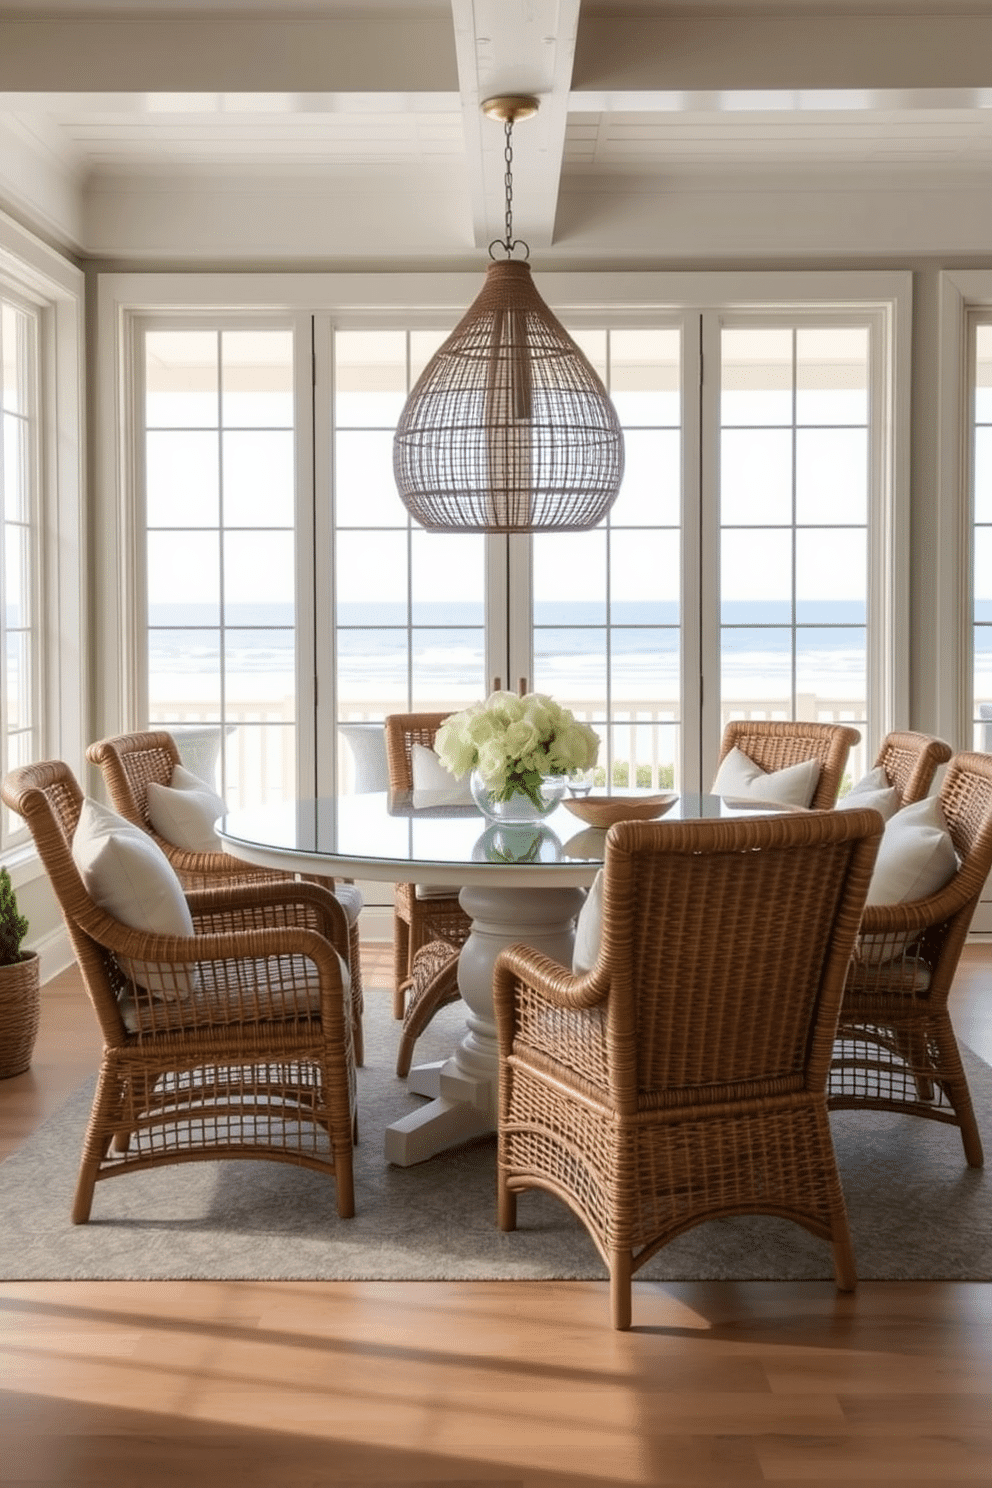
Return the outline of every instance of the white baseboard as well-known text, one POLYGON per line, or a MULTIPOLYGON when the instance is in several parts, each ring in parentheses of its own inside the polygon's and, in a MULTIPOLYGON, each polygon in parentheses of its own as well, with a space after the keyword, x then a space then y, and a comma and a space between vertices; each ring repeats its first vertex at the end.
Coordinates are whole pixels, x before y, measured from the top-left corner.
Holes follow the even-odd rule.
POLYGON ((40 980, 43 985, 73 965, 75 958, 64 926, 51 932, 33 945, 40 958, 40 980))
POLYGON ((367 906, 361 911, 360 924, 361 941, 380 942, 391 943, 393 936, 393 906, 367 906))

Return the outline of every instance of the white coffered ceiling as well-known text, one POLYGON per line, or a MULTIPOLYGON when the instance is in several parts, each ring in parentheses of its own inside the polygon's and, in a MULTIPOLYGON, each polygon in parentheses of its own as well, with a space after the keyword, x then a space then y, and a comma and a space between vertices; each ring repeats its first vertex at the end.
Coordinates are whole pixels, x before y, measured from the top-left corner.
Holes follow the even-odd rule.
MULTIPOLYGON (((990 223, 980 198, 992 181, 992 0, 714 0, 329 0, 173 0, 165 6, 136 0, 0 0, 0 203, 43 223, 81 252, 168 259, 181 250, 168 229, 181 202, 185 257, 220 255, 223 217, 253 258, 281 256, 291 235, 301 257, 376 258, 462 262, 503 232, 503 135, 478 107, 493 92, 533 92, 542 100, 539 115, 514 131, 514 228, 531 246, 562 264, 620 256, 646 263, 654 247, 675 258, 706 233, 716 200, 798 193, 871 221, 881 199, 906 201, 956 192, 959 251, 978 251, 990 223)), ((923 249, 923 226, 907 223, 907 244, 923 249)), ((743 248, 747 252, 748 208, 739 201, 743 248)))

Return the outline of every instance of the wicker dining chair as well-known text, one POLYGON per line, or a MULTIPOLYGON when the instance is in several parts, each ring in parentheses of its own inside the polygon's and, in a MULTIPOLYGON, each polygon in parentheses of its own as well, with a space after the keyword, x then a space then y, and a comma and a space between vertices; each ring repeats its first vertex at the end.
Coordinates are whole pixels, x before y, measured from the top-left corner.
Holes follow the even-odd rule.
POLYGON ((103 1053, 72 1206, 73 1223, 88 1221, 96 1182, 165 1164, 233 1158, 268 1159, 308 1167, 335 1179, 338 1214, 344 1219, 354 1214, 353 1143, 357 1133, 352 1028, 344 990, 348 935, 344 910, 324 886, 285 879, 187 891, 193 936, 161 935, 127 927, 94 902, 73 859, 72 843, 84 804, 82 789, 66 763, 51 761, 14 770, 3 781, 2 800, 27 821, 63 916, 85 986, 102 1030, 103 1053))
POLYGON ((436 939, 419 948, 414 955, 412 972, 406 986, 406 999, 401 1036, 397 1049, 396 1071, 397 1077, 404 1078, 409 1074, 416 1041, 442 1007, 459 1000, 458 971, 459 949, 449 941, 436 939))
POLYGON ((865 809, 724 820, 618 823, 608 832, 604 867, 602 933, 598 957, 590 971, 578 975, 523 944, 502 951, 495 964, 494 985, 500 1064, 498 1131, 498 1220, 504 1231, 516 1228, 517 1194, 533 1187, 562 1198, 586 1226, 609 1270, 613 1326, 630 1326, 632 1276, 662 1245, 706 1220, 758 1212, 790 1219, 831 1243, 837 1287, 848 1291, 856 1285, 855 1262, 827 1116, 825 1086, 844 982, 883 826, 879 813, 865 809))
MULTIPOLYGON (((404 1019, 408 992, 412 984, 415 954, 423 946, 438 939, 460 948, 468 936, 471 921, 459 904, 457 887, 446 893, 418 894, 416 884, 397 883, 394 893, 393 945, 394 969, 394 1017, 404 1019)), ((390 792, 395 794, 413 791, 412 749, 415 743, 432 749, 438 731, 450 712, 391 714, 384 719, 384 736, 390 792)))
POLYGON ((958 869, 943 888, 926 898, 894 905, 867 905, 855 954, 848 974, 828 1083, 828 1103, 831 1108, 892 1110, 959 1126, 967 1164, 982 1167, 983 1152, 971 1097, 949 1013, 948 998, 970 924, 992 865, 992 755, 967 752, 952 755, 937 795, 958 857, 958 869))
MULTIPOLYGON (((168 858, 185 889, 205 888, 271 882, 295 876, 276 869, 254 867, 222 851, 193 851, 169 841, 154 828, 149 815, 148 788, 152 782, 169 787, 174 767, 182 762, 174 737, 165 729, 110 736, 90 745, 86 752, 88 761, 100 768, 111 803, 118 814, 148 831, 168 858)), ((312 878, 325 886, 341 901, 349 923, 349 948, 354 1046, 357 1065, 364 1063, 363 1009, 364 1002, 358 917, 362 906, 361 892, 355 885, 338 883, 333 877, 312 878)))
POLYGON ((951 759, 952 747, 940 738, 913 731, 894 731, 887 734, 881 743, 874 765, 883 769, 890 786, 894 786, 898 793, 900 806, 910 804, 927 797, 937 769, 951 759))
POLYGON ((724 728, 718 766, 735 747, 765 771, 777 771, 814 758, 821 764, 815 792, 809 805, 814 809, 831 809, 836 803, 851 747, 860 741, 860 731, 847 725, 811 722, 745 719, 729 721, 724 728))

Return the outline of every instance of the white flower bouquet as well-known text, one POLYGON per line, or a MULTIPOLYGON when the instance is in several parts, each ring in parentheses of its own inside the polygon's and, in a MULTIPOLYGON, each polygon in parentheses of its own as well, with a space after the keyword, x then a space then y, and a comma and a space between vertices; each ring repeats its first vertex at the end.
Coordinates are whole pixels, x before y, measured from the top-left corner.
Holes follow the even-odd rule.
POLYGON ((457 780, 476 770, 497 801, 507 801, 516 794, 525 796, 536 806, 541 806, 541 783, 546 777, 567 775, 571 770, 591 768, 597 761, 600 739, 592 728, 576 720, 572 712, 542 693, 519 695, 497 690, 485 700, 445 719, 436 736, 434 747, 439 760, 457 780))

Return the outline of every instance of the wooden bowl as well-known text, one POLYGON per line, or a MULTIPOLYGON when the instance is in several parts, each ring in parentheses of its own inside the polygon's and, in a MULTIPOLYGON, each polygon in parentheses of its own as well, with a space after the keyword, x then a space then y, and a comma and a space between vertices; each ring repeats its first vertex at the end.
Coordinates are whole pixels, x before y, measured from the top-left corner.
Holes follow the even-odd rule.
POLYGON ((582 820, 595 827, 606 828, 619 821, 656 818, 672 807, 678 797, 676 792, 657 795, 641 796, 590 795, 583 797, 565 798, 561 803, 582 820))

